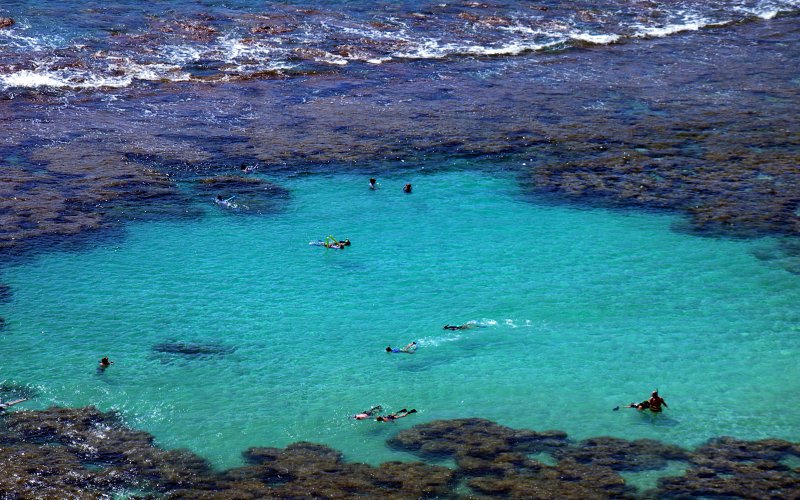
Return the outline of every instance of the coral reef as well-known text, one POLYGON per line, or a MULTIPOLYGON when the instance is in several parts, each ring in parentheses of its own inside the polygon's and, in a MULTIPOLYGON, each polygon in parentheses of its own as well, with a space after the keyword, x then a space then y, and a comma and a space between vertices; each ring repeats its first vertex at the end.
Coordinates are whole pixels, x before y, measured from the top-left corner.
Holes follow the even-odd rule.
POLYGON ((689 459, 692 465, 683 477, 662 478, 656 491, 658 497, 675 497, 682 498, 693 497, 754 498, 798 498, 800 494, 800 469, 792 469, 780 461, 790 456, 800 457, 800 448, 798 444, 776 439, 768 439, 750 442, 726 437, 721 437, 710 441, 693 452, 689 459))
POLYGON ((89 408, 55 408, 39 411, 11 411, 0 418, 0 491, 8 498, 74 497, 99 498, 130 490, 145 497, 166 495, 171 498, 446 498, 467 497, 548 498, 725 497, 748 498, 796 498, 800 493, 800 471, 782 463, 788 456, 800 457, 799 444, 779 440, 745 441, 720 437, 693 451, 648 440, 629 441, 606 437, 573 442, 561 431, 538 432, 508 428, 480 418, 428 422, 403 431, 389 440, 390 446, 426 457, 455 457, 457 469, 416 462, 387 462, 377 466, 345 462, 340 452, 323 445, 301 442, 281 448, 253 447, 242 453, 247 465, 219 472, 213 470, 205 460, 185 450, 163 450, 154 445, 152 435, 125 427, 118 415, 89 408), (691 466, 683 477, 662 477, 656 490, 641 492, 626 484, 619 470, 660 470, 667 460, 687 460, 691 466), (550 453, 558 462, 548 466, 528 456, 540 452, 550 453))
POLYGON ((11 248, 38 238, 71 236, 89 230, 97 230, 123 220, 142 218, 150 212, 170 214, 165 208, 180 202, 180 197, 172 180, 167 176, 145 167, 127 161, 120 155, 98 150, 90 145, 71 144, 71 147, 57 146, 40 149, 31 159, 42 165, 36 172, 16 167, 4 167, 0 179, 0 249, 11 248))

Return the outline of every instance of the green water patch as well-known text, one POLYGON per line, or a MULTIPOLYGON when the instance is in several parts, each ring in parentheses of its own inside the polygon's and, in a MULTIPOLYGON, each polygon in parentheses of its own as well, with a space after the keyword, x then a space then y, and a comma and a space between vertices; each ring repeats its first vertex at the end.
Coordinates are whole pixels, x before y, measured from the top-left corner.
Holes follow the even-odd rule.
POLYGON ((368 176, 321 174, 265 179, 288 189, 285 207, 278 213, 249 217, 232 214, 209 201, 200 205, 204 218, 129 224, 125 240, 76 252, 52 252, 3 268, 0 280, 15 291, 0 310, 7 323, 0 340, 0 378, 36 386, 40 395, 25 408, 90 405, 120 411, 127 423, 150 432, 166 448, 188 447, 221 467, 238 466, 242 452, 250 446, 283 446, 298 441, 320 442, 343 451, 348 460, 376 463, 409 457, 385 447, 385 441, 398 431, 429 420, 480 416, 517 428, 566 430, 574 440, 599 435, 656 439, 689 447, 716 435, 800 440, 800 409, 792 406, 776 414, 773 402, 793 398, 792 380, 798 380, 800 277, 753 255, 769 241, 700 238, 670 230, 677 217, 629 210, 584 209, 540 203, 524 194, 510 175, 463 170, 409 171, 378 179, 380 189, 368 190, 368 176), (644 399, 658 387, 670 408, 658 416, 611 408, 644 399), (396 421, 355 420, 348 417, 378 404, 389 413, 405 408, 419 411, 396 421), (308 244, 329 235, 353 241, 342 251, 308 244), (413 340, 420 346, 414 354, 384 352, 387 345, 400 348, 413 340), (100 373, 95 367, 104 355, 115 363, 100 373), (462 330, 443 330, 444 324, 472 326, 462 330), (407 181, 415 186, 412 195, 401 192, 407 181))
POLYGON ((627 484, 636 488, 640 493, 657 488, 659 479, 667 477, 683 476, 689 467, 689 463, 682 461, 668 461, 667 466, 661 469, 655 470, 648 470, 633 472, 618 472, 622 476, 627 484))
POLYGON ((554 458, 553 458, 551 454, 547 452, 539 452, 533 453, 527 455, 529 459, 534 460, 548 466, 554 466, 559 462, 554 458))

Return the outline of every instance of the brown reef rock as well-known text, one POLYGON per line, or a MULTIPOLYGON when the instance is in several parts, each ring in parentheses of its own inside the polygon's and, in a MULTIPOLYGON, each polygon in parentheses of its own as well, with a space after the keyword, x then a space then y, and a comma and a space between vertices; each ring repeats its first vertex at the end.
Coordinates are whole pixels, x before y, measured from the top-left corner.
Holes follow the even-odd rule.
POLYGON ((390 446, 426 457, 454 457, 456 469, 416 462, 386 462, 376 467, 361 463, 345 463, 341 453, 324 445, 301 442, 283 448, 253 447, 243 453, 247 465, 218 473, 205 460, 185 450, 163 450, 154 445, 152 435, 125 427, 118 415, 91 408, 52 408, 41 411, 13 411, 0 415, 0 490, 5 498, 105 498, 116 492, 134 490, 144 497, 202 498, 473 498, 492 497, 558 499, 629 498, 761 498, 792 499, 800 496, 800 468, 792 468, 789 459, 800 459, 800 444, 775 439, 744 441, 731 438, 717 438, 692 451, 650 440, 627 441, 623 439, 602 437, 572 443, 563 432, 516 430, 479 418, 435 421, 404 430, 388 441, 390 446), (661 477, 655 490, 639 491, 627 484, 620 471, 662 470, 668 460, 681 460, 689 466, 684 476, 661 477), (536 459, 542 452, 554 458, 554 465, 547 465, 536 459))

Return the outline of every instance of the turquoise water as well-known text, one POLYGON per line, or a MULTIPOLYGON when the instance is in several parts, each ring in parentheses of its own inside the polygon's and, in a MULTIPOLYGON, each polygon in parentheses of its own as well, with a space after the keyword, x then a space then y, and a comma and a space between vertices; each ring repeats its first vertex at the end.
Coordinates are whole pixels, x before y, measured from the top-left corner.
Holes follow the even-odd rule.
POLYGON ((0 379, 37 385, 42 394, 26 408, 89 404, 121 411, 131 425, 151 432, 164 447, 189 447, 222 468, 238 464, 241 451, 255 445, 282 446, 301 439, 324 443, 344 451, 347 459, 371 462, 409 458, 385 448, 384 441, 398 430, 433 419, 482 416, 513 427, 566 430, 574 439, 602 435, 655 439, 691 446, 717 435, 800 440, 800 400, 797 395, 800 318, 800 277, 756 259, 750 251, 774 242, 699 238, 670 229, 680 218, 662 214, 578 208, 541 203, 524 194, 510 174, 455 170, 428 173, 424 170, 380 179, 381 190, 367 190, 367 175, 329 174, 270 178, 292 191, 285 212, 266 216, 240 216, 209 205, 201 220, 131 224, 124 239, 81 252, 55 252, 0 269, 0 280, 14 288, 13 301, 0 306, 8 325, 0 337, 0 379), (165 342, 198 342, 233 349, 229 354, 196 359, 153 352, 152 346, 165 342), (348 420, 347 415, 379 403, 389 410, 415 407, 419 413, 393 424, 348 420), (631 410, 610 411, 615 406, 644 398, 657 386, 671 408, 657 419, 631 410), (353 246, 342 251, 307 245, 328 234, 351 238, 353 246), (386 345, 401 346, 413 339, 421 345, 416 355, 385 354, 386 345), (459 332, 442 331, 442 325, 478 321, 487 326, 459 332), (102 375, 95 372, 96 361, 106 354, 116 363, 102 375), (400 192, 405 181, 416 186, 411 196, 400 192))

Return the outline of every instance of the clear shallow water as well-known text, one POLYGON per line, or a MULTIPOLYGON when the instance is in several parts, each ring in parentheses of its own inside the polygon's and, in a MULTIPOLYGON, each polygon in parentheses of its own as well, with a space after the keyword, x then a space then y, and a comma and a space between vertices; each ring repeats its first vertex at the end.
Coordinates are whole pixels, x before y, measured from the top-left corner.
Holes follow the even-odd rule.
POLYGON ((0 308, 8 324, 0 340, 4 359, 0 379, 38 385, 42 395, 26 407, 94 405, 121 410, 130 424, 153 433, 165 447, 188 447, 223 467, 235 465, 247 446, 282 445, 301 440, 319 441, 344 451, 348 459, 375 462, 405 457, 385 448, 384 441, 399 429, 433 419, 481 416, 515 427, 565 430, 574 438, 604 435, 653 438, 688 446, 718 435, 800 439, 800 408, 794 385, 798 377, 800 277, 755 259, 750 251, 772 243, 699 238, 670 230, 676 217, 629 211, 588 210, 538 203, 519 190, 513 178, 498 172, 451 171, 381 178, 381 190, 369 192, 365 175, 314 175, 272 179, 291 190, 291 200, 282 214, 260 217, 238 216, 209 205, 205 218, 193 221, 132 224, 124 241, 78 253, 52 253, 2 270, 0 278, 14 289, 13 300, 0 308), (235 349, 231 354, 192 360, 154 352, 152 346, 165 342, 195 342, 235 349), (345 418, 376 403, 390 410, 415 407, 420 413, 391 425, 345 418), (659 419, 611 407, 646 397, 657 386, 671 407, 659 419), (328 234, 351 238, 353 246, 341 252, 307 245, 328 234), (415 340, 421 345, 416 355, 387 355, 382 349, 415 340), (473 319, 489 326, 453 333, 440 327, 473 319), (96 360, 108 354, 116 364, 104 374, 95 373, 96 360), (406 196, 399 190, 404 182, 414 182, 416 192, 406 196))

